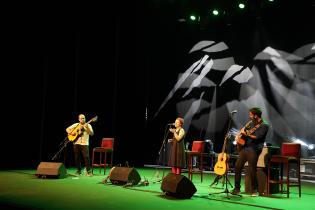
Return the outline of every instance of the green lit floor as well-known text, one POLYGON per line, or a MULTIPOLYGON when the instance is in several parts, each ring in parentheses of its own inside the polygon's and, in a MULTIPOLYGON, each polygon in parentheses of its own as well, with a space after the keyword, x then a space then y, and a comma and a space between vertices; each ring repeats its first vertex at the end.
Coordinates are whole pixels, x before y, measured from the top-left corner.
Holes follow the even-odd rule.
MULTIPOLYGON (((204 179, 201 183, 199 175, 194 175, 193 182, 198 191, 189 199, 178 199, 164 195, 161 190, 161 182, 158 182, 163 175, 168 173, 170 169, 145 168, 136 168, 142 180, 149 180, 149 186, 142 185, 130 187, 124 187, 120 185, 114 185, 109 182, 107 184, 101 183, 108 175, 100 174, 98 170, 94 171, 95 175, 92 177, 81 176, 77 177, 69 175, 65 178, 59 179, 44 179, 35 177, 36 169, 28 170, 5 170, 0 171, 0 203, 1 209, 76 209, 157 209, 161 210, 168 209, 191 209, 226 209, 243 209, 291 209, 298 210, 314 208, 315 190, 315 183, 303 182, 302 191, 302 197, 299 199, 297 188, 292 188, 290 198, 287 198, 285 194, 276 194, 271 197, 255 197, 242 193, 242 197, 230 195, 226 198, 227 193, 220 193, 224 191, 225 187, 221 182, 213 187, 208 186, 213 182, 215 175, 211 173, 204 174, 204 179), (216 192, 220 194, 208 195, 216 192)), ((67 169, 68 174, 74 173, 74 168, 67 169)), ((233 185, 233 175, 229 175, 229 179, 233 185)), ((187 176, 187 172, 182 174, 187 176)), ((233 190, 229 186, 228 190, 233 190)))

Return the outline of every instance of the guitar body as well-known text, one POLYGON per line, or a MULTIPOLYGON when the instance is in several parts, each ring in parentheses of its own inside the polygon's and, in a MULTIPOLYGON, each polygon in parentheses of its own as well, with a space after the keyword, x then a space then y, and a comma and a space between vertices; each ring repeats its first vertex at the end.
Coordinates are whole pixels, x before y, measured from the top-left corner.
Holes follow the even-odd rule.
POLYGON ((237 147, 236 148, 238 152, 243 148, 246 142, 245 137, 245 136, 240 133, 238 135, 237 134, 235 138, 237 145, 236 145, 237 147))
POLYGON ((68 140, 71 141, 76 141, 82 134, 81 126, 79 124, 72 132, 71 134, 68 134, 68 140))
POLYGON ((245 138, 245 136, 241 135, 237 138, 236 137, 237 144, 241 146, 244 146, 246 141, 245 138))
POLYGON ((218 160, 214 167, 214 172, 218 175, 222 175, 226 174, 229 168, 227 162, 229 159, 229 155, 226 153, 223 152, 218 155, 218 160))

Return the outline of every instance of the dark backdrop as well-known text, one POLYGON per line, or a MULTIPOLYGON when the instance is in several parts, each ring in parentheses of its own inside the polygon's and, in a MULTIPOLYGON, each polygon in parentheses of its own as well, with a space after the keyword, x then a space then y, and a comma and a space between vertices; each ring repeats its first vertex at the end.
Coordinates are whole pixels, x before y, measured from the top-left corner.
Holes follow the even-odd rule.
MULTIPOLYGON (((314 22, 311 14, 315 7, 310 3, 296 11, 294 5, 283 9, 283 4, 273 9, 259 10, 255 7, 243 17, 231 15, 217 20, 210 20, 206 16, 198 23, 183 22, 178 19, 186 18, 192 1, 156 1, 116 2, 106 5, 12 5, 7 8, 4 31, 4 54, 3 83, 2 87, 4 108, 3 109, 4 133, 1 162, 2 167, 36 167, 40 161, 49 161, 60 149, 60 144, 66 136, 65 128, 77 120, 77 114, 84 113, 88 120, 97 115, 99 120, 92 124, 96 134, 90 140, 91 148, 99 145, 102 137, 115 137, 115 163, 134 165, 141 165, 145 163, 155 163, 164 136, 165 124, 173 122, 177 115, 175 106, 162 111, 157 117, 153 117, 156 112, 176 81, 178 75, 191 65, 187 60, 188 52, 195 43, 201 40, 225 41, 235 53, 238 64, 250 66, 254 55, 269 45, 281 50, 289 52, 304 44, 314 42, 314 33, 310 29, 314 22)), ((73 165, 71 146, 65 152, 67 164, 73 165)), ((202 0, 192 5, 204 14, 202 0)), ((59 160, 63 160, 62 154, 59 160)))

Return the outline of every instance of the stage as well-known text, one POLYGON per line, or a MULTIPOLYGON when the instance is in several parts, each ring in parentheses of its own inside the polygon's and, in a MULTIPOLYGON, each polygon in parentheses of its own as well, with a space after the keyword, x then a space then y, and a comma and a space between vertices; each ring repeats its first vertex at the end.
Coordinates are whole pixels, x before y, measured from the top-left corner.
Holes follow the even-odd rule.
MULTIPOLYGON (((141 178, 140 182, 135 186, 128 186, 113 184, 108 180, 106 184, 104 181, 108 175, 110 170, 107 170, 105 175, 97 169, 94 169, 94 177, 81 176, 77 177, 73 175, 76 169, 72 168, 66 168, 67 174, 64 178, 40 178, 36 175, 36 169, 22 170, 4 170, 0 171, 0 206, 4 209, 109 209, 159 209, 157 210, 166 209, 191 209, 243 209, 292 209, 296 210, 309 209, 313 209, 313 201, 315 193, 315 183, 311 181, 303 180, 302 187, 302 195, 299 199, 297 187, 290 189, 291 193, 288 199, 285 194, 273 194, 272 197, 261 196, 252 198, 249 194, 241 193, 242 197, 240 197, 229 194, 227 199, 227 193, 222 193, 226 188, 221 181, 211 187, 216 175, 210 171, 205 172, 202 183, 198 174, 193 176, 193 183, 197 190, 190 199, 181 199, 167 195, 161 191, 161 178, 169 173, 171 169, 156 167, 144 167, 142 168, 135 168, 141 178), (144 181, 148 181, 148 185, 144 185, 144 181)), ((232 184, 234 184, 234 175, 229 173, 228 177, 232 184)), ((245 191, 243 176, 242 185, 242 192, 245 191)), ((230 192, 233 189, 229 186, 227 186, 230 192)), ((187 173, 181 174, 187 177, 187 173)))

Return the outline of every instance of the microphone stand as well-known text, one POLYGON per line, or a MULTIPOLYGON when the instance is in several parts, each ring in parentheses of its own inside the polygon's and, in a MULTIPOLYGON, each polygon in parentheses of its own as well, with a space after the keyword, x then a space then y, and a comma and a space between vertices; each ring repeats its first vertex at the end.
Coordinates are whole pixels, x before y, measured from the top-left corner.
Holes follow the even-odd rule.
MULTIPOLYGON (((232 187, 233 187, 230 182, 228 178, 228 169, 224 175, 217 175, 217 176, 214 181, 210 186, 212 186, 214 184, 218 183, 218 181, 222 178, 223 178, 223 182, 225 186, 225 190, 221 192, 213 193, 209 193, 209 195, 215 194, 226 193, 226 197, 229 199, 230 199, 229 194, 236 195, 240 197, 242 197, 242 195, 236 194, 231 193, 228 189, 228 184, 232 187)), ((224 140, 226 144, 226 142, 230 136, 230 134, 229 133, 232 119, 232 115, 237 112, 236 111, 232 111, 229 116, 229 120, 228 125, 227 132, 224 140)), ((228 155, 226 149, 226 145, 225 147, 225 151, 224 151, 228 157, 228 155)), ((225 163, 228 164, 228 163, 229 162, 225 163)))
MULTIPOLYGON (((66 136, 63 141, 63 142, 59 144, 62 145, 59 151, 53 156, 52 160, 55 160, 60 153, 65 147, 66 149, 67 144, 71 141, 69 141, 67 136, 66 136)), ((64 163, 65 165, 65 160, 64 163)))
POLYGON ((163 141, 158 153, 158 162, 160 162, 160 160, 162 149, 163 151, 163 161, 162 159, 163 165, 162 174, 162 178, 152 183, 161 182, 163 180, 164 176, 164 169, 166 164, 165 161, 166 157, 165 159, 166 154, 165 149, 165 144, 169 133, 169 129, 168 128, 169 124, 167 124, 165 129, 163 141))

